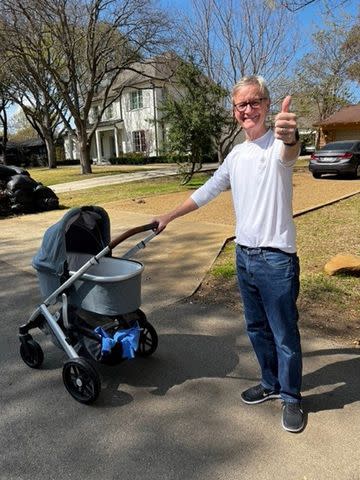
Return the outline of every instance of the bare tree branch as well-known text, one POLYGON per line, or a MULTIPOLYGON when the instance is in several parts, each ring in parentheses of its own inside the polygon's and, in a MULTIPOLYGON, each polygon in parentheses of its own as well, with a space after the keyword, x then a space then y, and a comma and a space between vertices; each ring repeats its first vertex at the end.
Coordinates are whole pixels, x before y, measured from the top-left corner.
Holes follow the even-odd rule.
MULTIPOLYGON (((165 44, 168 24, 165 15, 152 7, 151 0, 79 0, 3 0, 0 11, 1 21, 8 36, 8 49, 13 57, 21 59, 25 66, 28 58, 38 63, 51 79, 73 119, 75 127, 74 132, 80 146, 80 161, 83 173, 91 173, 90 156, 90 146, 95 129, 87 130, 91 105, 101 90, 102 96, 102 112, 115 100, 111 96, 119 75, 135 61, 157 52, 165 44)), ((69 129, 73 129, 55 98, 51 95, 49 99, 69 129)), ((38 77, 34 76, 38 88, 43 88, 43 83, 38 77)))

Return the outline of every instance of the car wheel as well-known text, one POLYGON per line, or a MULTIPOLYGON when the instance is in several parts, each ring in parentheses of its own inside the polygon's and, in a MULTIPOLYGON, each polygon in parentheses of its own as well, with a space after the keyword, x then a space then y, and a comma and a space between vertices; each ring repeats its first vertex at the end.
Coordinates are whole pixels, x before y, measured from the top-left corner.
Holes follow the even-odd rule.
POLYGON ((313 172, 313 177, 317 179, 321 178, 321 174, 317 172, 313 172))
POLYGON ((360 162, 357 166, 354 176, 354 178, 359 178, 360 176, 360 162))

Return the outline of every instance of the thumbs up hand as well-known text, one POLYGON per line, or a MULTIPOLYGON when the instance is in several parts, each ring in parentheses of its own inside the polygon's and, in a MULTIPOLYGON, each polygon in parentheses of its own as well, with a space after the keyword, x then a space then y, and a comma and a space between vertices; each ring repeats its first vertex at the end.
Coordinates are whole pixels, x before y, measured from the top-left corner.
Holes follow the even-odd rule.
POLYGON ((290 95, 286 96, 282 103, 281 112, 276 115, 275 120, 275 131, 274 129, 275 138, 282 140, 286 144, 296 144, 297 140, 296 135, 297 122, 295 114, 290 112, 290 107, 292 99, 290 95))

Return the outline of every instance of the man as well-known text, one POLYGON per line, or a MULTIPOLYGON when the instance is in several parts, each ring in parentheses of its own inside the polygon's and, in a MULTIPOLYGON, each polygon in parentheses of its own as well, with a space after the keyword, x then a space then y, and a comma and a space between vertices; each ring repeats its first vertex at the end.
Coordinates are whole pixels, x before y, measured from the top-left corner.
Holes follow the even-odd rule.
POLYGON ((304 428, 304 417, 301 407, 301 394, 302 360, 299 331, 297 326, 298 314, 296 304, 299 288, 299 262, 296 253, 295 230, 292 212, 292 168, 299 154, 299 145, 295 114, 289 112, 291 97, 286 97, 283 102, 281 112, 276 116, 274 132, 266 127, 266 118, 270 104, 269 92, 263 77, 251 76, 242 78, 233 88, 233 105, 235 118, 245 132, 246 140, 234 148, 211 178, 176 209, 155 219, 158 223, 157 233, 162 231, 169 222, 202 206, 226 189, 231 188, 236 216, 236 255, 238 282, 244 306, 246 327, 261 369, 261 383, 243 392, 240 397, 246 404, 256 404, 275 398, 281 398, 283 402, 282 415, 282 424, 286 431, 299 432, 304 428))

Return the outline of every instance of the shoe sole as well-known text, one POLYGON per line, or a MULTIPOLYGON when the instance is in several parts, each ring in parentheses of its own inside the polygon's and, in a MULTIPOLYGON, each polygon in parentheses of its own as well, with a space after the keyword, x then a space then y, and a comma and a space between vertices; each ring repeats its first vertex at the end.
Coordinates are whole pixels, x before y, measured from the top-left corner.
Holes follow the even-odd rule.
POLYGON ((282 421, 282 426, 284 430, 289 432, 292 433, 297 433, 301 432, 304 428, 305 424, 303 423, 301 427, 297 429, 294 429, 286 427, 282 421))
POLYGON ((265 402, 269 400, 276 399, 281 399, 280 394, 271 394, 261 399, 253 401, 249 401, 245 399, 241 396, 241 400, 245 403, 250 405, 255 404, 257 404, 265 402))

